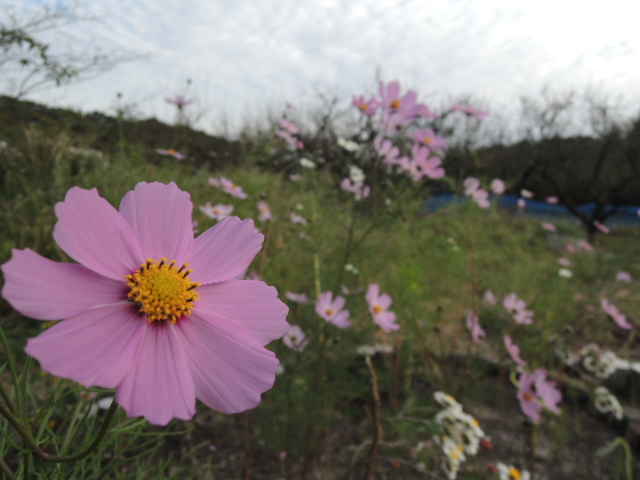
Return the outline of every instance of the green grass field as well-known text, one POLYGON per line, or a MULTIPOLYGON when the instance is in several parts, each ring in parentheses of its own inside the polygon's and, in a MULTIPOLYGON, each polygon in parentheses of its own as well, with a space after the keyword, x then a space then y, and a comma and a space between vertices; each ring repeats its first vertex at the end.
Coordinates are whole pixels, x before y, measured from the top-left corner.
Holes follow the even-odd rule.
MULTIPOLYGON (((577 352, 591 342, 631 362, 640 361, 636 336, 640 298, 636 284, 615 281, 621 269, 640 279, 640 243, 637 229, 621 229, 599 236, 595 251, 565 249, 584 237, 581 228, 569 222, 557 224, 557 232, 544 231, 538 219, 463 202, 426 216, 421 209, 421 194, 414 191, 373 189, 372 196, 357 203, 338 187, 339 180, 326 171, 298 169, 303 178, 295 183, 252 153, 223 169, 167 157, 151 156, 131 141, 120 156, 78 148, 92 142, 65 134, 51 135, 32 126, 19 141, 0 151, 2 186, 0 193, 0 264, 9 260, 12 249, 30 248, 55 261, 70 261, 51 238, 55 221, 54 207, 71 187, 95 188, 114 205, 139 182, 173 182, 190 193, 200 233, 217 223, 197 209, 206 202, 232 204, 239 218, 258 218, 257 201, 266 199, 275 218, 255 225, 266 235, 263 247, 250 269, 279 291, 279 297, 289 305, 288 323, 300 326, 309 341, 305 350, 296 353, 278 340, 268 346, 282 362, 275 384, 255 410, 228 416, 199 405, 193 421, 174 420, 166 427, 156 427, 139 418, 130 420, 120 408, 102 444, 84 459, 63 464, 33 462, 30 478, 91 479, 192 479, 221 478, 270 479, 445 478, 442 449, 433 439, 444 432, 434 418, 440 409, 432 394, 440 390, 454 396, 479 423, 491 441, 461 463, 458 479, 499 479, 491 467, 499 462, 532 472, 534 478, 627 478, 626 462, 637 468, 621 447, 602 457, 595 452, 620 437, 636 453, 639 439, 637 374, 627 368, 602 380, 579 366, 562 363, 558 350, 577 352), (545 368, 562 393, 559 416, 545 410, 540 423, 532 424, 521 411, 513 382, 515 367, 503 344, 506 333, 518 344, 529 369, 545 368), (385 333, 373 323, 364 294, 373 282, 391 296, 401 330, 385 333), (320 319, 312 303, 324 290, 345 296, 353 326, 343 330, 320 319), (605 385, 620 398, 626 416, 620 421, 595 409, 591 395, 596 385, 605 385), (518 325, 500 302, 514 291, 534 313, 533 325, 518 325), (600 307, 603 296, 618 306, 635 328, 620 330, 600 307), (229 177, 249 195, 244 201, 209 185, 209 177, 229 177), (464 318, 468 310, 476 312, 487 337, 474 344, 464 318), (358 353, 359 346, 385 344, 391 351, 366 357, 358 353), (295 304, 284 297, 286 292, 306 293, 311 304, 295 304), (559 275, 561 256, 571 260, 571 279, 559 275), (292 223, 289 216, 293 211, 310 220, 308 227, 292 223), (482 299, 488 289, 500 299, 492 306, 482 299)), ((4 300, 0 300, 0 322, 28 395, 17 399, 7 351, 0 349, 0 380, 11 402, 21 402, 22 413, 41 448, 61 455, 76 452, 95 435, 104 413, 81 385, 46 374, 22 352, 27 338, 38 335, 44 324, 22 317, 4 300)), ((5 478, 24 474, 23 441, 4 418, 0 449, 5 478)), ((113 392, 91 389, 101 399, 113 392)))

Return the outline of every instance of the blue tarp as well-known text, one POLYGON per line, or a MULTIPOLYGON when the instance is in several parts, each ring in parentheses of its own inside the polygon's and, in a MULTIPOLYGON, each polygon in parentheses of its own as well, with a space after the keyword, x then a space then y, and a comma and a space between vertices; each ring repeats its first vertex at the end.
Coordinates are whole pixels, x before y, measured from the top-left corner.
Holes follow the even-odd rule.
MULTIPOLYGON (((559 205, 555 205, 539 201, 526 199, 526 207, 523 213, 542 218, 564 218, 570 220, 575 220, 576 218, 566 207, 559 205)), ((608 206, 608 211, 615 211, 615 213, 607 217, 605 224, 608 226, 640 226, 640 218, 638 214, 640 207, 636 206, 618 206, 620 207, 608 206)), ((450 194, 439 194, 425 201, 423 208, 425 212, 433 212, 445 206, 463 203, 471 201, 468 197, 461 196, 457 196, 450 194)), ((493 204, 497 201, 499 206, 506 209, 514 211, 518 211, 517 201, 522 197, 511 195, 505 195, 501 196, 490 196, 490 200, 493 204)), ((590 214, 596 209, 596 203, 590 203, 577 207, 581 211, 590 214)))

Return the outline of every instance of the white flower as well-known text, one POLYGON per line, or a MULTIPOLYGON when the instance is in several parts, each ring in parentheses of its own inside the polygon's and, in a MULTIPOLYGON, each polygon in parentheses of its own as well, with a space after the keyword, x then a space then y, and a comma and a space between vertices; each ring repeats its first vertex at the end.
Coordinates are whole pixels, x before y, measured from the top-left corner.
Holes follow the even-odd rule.
POLYGON ((365 178, 365 175, 362 169, 354 165, 350 165, 349 168, 349 177, 353 183, 360 183, 364 182, 365 178))
POLYGON ((568 279, 573 277, 573 275, 572 271, 566 268, 560 268, 558 272, 559 276, 563 277, 568 279))
POLYGON ((338 138, 337 142, 339 146, 346 150, 350 152, 358 152, 361 148, 361 146, 357 143, 353 141, 342 138, 338 138))
POLYGON ((310 169, 314 169, 316 168, 316 164, 312 161, 309 159, 305 158, 301 158, 300 161, 300 165, 304 168, 310 169))
POLYGON ((621 404, 615 396, 604 386, 598 386, 594 392, 594 402, 596 409, 602 413, 610 413, 615 416, 616 419, 621 420, 623 417, 623 412, 621 404))
POLYGON ((355 275, 359 274, 359 270, 352 264, 347 264, 344 266, 345 270, 346 270, 354 274, 355 275))
POLYGON ((298 352, 302 352, 306 347, 308 345, 308 341, 305 335, 299 326, 295 325, 290 325, 289 329, 282 338, 283 343, 288 347, 293 350, 298 352))

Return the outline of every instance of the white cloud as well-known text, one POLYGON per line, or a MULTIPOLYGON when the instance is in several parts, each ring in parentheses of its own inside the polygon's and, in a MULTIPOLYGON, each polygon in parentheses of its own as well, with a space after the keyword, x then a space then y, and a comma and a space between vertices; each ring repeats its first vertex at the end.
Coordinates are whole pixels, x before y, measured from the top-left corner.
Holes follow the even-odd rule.
POLYGON ((469 94, 503 104, 516 101, 519 94, 535 94, 545 84, 562 88, 593 83, 615 95, 623 94, 636 111, 640 103, 640 42, 625 0, 610 0, 606 6, 570 1, 455 0, 435 2, 378 0, 301 2, 297 0, 236 0, 179 2, 174 0, 97 0, 82 6, 84 12, 100 17, 102 22, 75 24, 71 30, 75 38, 109 49, 118 48, 149 54, 147 58, 120 66, 96 79, 59 90, 42 92, 33 98, 85 109, 108 109, 119 90, 126 100, 139 102, 141 110, 170 120, 174 112, 163 101, 164 96, 183 92, 186 78, 194 79, 190 93, 199 99, 198 110, 210 108, 213 116, 224 109, 230 118, 239 117, 238 112, 262 111, 264 105, 286 99, 299 103, 310 97, 314 84, 337 88, 345 95, 359 93, 363 86, 372 85, 377 67, 386 79, 398 79, 425 95, 439 96, 469 94))

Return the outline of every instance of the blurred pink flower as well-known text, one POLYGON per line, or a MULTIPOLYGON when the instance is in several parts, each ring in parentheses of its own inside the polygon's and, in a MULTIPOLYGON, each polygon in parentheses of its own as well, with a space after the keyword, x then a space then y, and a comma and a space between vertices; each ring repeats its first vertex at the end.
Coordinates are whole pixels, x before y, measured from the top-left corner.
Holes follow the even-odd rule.
POLYGON ((519 387, 517 395, 521 405, 522 410, 534 423, 538 423, 541 419, 540 413, 544 407, 556 414, 560 413, 557 404, 561 401, 562 397, 561 392, 555 387, 556 383, 546 380, 547 372, 542 369, 538 369, 532 374, 525 372, 521 374, 519 381, 519 387))
POLYGON ((551 197, 547 197, 546 202, 549 204, 557 204, 559 203, 559 199, 558 198, 554 196, 549 196, 551 197))
POLYGON ((322 293, 316 301, 315 306, 316 313, 322 318, 328 322, 337 326, 340 328, 347 328, 352 324, 349 320, 350 312, 344 308, 346 301, 344 297, 338 295, 334 301, 332 292, 328 291, 323 293, 322 293))
POLYGON ((495 295, 492 291, 488 290, 486 290, 483 295, 483 301, 488 304, 494 306, 497 304, 497 299, 495 295))
POLYGON ((415 110, 417 99, 417 92, 410 90, 402 96, 399 95, 401 90, 399 82, 393 81, 386 84, 381 81, 380 88, 380 103, 381 107, 388 110, 388 112, 397 114, 404 119, 410 120, 415 117, 415 110))
POLYGON ((210 185, 215 187, 217 188, 221 188, 222 184, 220 178, 210 177, 208 181, 210 185))
POLYGON ((521 324, 532 324, 534 315, 532 311, 526 309, 526 302, 518 297, 515 293, 512 292, 504 298, 503 302, 503 306, 514 316, 516 323, 521 324))
POLYGON ((353 193, 356 200, 361 200, 361 199, 369 197, 370 193, 370 187, 365 185, 361 182, 352 182, 350 178, 344 178, 340 184, 342 191, 353 193))
POLYGON ((282 128, 283 128, 288 132, 295 135, 295 134, 299 133, 299 130, 294 123, 290 121, 285 118, 282 118, 280 122, 282 128))
POLYGON ((502 195, 506 190, 506 186, 504 181, 496 178, 497 179, 493 179, 490 185, 490 189, 492 190, 494 194, 498 195, 502 195))
POLYGON ((400 155, 400 151, 398 147, 394 145, 392 141, 388 139, 384 139, 379 136, 373 140, 374 147, 379 156, 383 157, 383 161, 389 165, 398 165, 398 158, 400 155))
POLYGON ((504 339, 504 343, 508 353, 515 363, 521 366, 525 366, 527 363, 521 358, 520 353, 520 349, 518 345, 514 344, 510 336, 505 334, 504 339))
POLYGON ((590 244, 584 240, 578 240, 576 243, 577 247, 589 252, 594 252, 595 250, 595 248, 590 244))
POLYGON ((555 232, 557 229, 555 225, 549 222, 542 222, 542 224, 541 224, 543 229, 548 231, 555 232))
POLYGON ((180 95, 179 95, 174 98, 166 97, 165 96, 165 101, 176 106, 181 109, 183 107, 190 104, 195 103, 195 99, 187 99, 184 97, 180 95))
POLYGON ((412 139, 423 144, 431 150, 429 151, 435 151, 445 149, 448 147, 448 142, 445 138, 437 136, 432 129, 426 128, 428 129, 418 130, 413 134, 412 139))
POLYGON ((359 96, 354 96, 352 101, 352 105, 359 109, 363 114, 370 116, 374 116, 377 112, 380 105, 377 99, 373 95, 368 101, 364 95, 359 96))
POLYGON ((482 189, 480 180, 476 178, 472 177, 467 177, 463 183, 465 190, 465 195, 469 196, 479 207, 485 209, 490 207, 489 196, 488 192, 482 189))
POLYGON ((308 340, 306 336, 302 330, 298 325, 290 325, 289 329, 282 338, 283 343, 289 348, 297 352, 301 352, 305 349, 308 344, 308 340))
POLYGON ((606 297, 601 300, 601 305, 603 309, 612 319, 620 328, 629 330, 633 328, 633 327, 628 321, 625 315, 621 313, 615 305, 610 302, 606 297))
POLYGON ((199 207, 199 210, 207 216, 213 219, 218 220, 228 217, 233 213, 234 207, 233 205, 227 205, 219 204, 212 206, 211 202, 206 202, 206 204, 199 207))
POLYGON ((307 219, 300 215, 293 212, 291 212, 290 217, 291 221, 295 224, 299 224, 307 226, 309 223, 307 219))
POLYGON ((566 258, 562 257, 558 259, 558 261, 562 266, 567 267, 571 267, 572 265, 572 261, 566 258))
POLYGON ((290 180, 294 182, 300 181, 302 178, 302 176, 298 174, 290 174, 289 177, 290 180))
POLYGON ((620 270, 617 275, 616 277, 616 281, 629 283, 633 281, 632 277, 629 272, 624 271, 620 270))
POLYGON ((151 423, 165 425, 173 418, 191 419, 195 412, 196 397, 210 407, 230 414, 256 407, 263 393, 272 387, 279 362, 273 353, 263 347, 287 332, 287 306, 277 298, 277 291, 263 282, 236 280, 260 250, 264 237, 253 230, 253 221, 227 217, 194 240, 191 214, 193 207, 188 194, 174 184, 140 183, 121 202, 119 211, 98 195, 98 191, 73 187, 55 208, 58 219, 53 235, 60 248, 80 264, 52 262, 30 250, 14 250, 12 259, 1 267, 6 281, 1 294, 23 315, 47 321, 63 319, 29 342, 24 350, 39 361, 43 369, 56 376, 72 379, 84 385, 116 389, 116 399, 131 417, 142 415, 151 423))
POLYGON ((268 221, 272 219, 272 215, 268 203, 265 201, 259 201, 257 205, 259 211, 259 215, 258 219, 261 223, 262 222, 268 221))
POLYGON ((285 104, 287 109, 294 110, 295 110, 295 106, 290 102, 285 100, 285 104))
POLYGON ((378 284, 370 284, 365 297, 369 306, 369 310, 375 323, 386 332, 390 332, 400 329, 400 325, 396 324, 396 314, 388 310, 388 309, 392 302, 391 297, 387 294, 380 294, 380 289, 378 284))
POLYGON ((288 291, 285 294, 286 298, 294 302, 298 303, 305 304, 309 303, 309 299, 306 294, 302 293, 296 293, 288 291))
POLYGON ((482 328, 479 322, 479 318, 477 314, 471 310, 467 310, 466 313, 466 325, 470 332, 472 337, 473 342, 478 343, 486 336, 486 332, 482 328))
POLYGON ((165 149, 156 149, 156 153, 167 156, 172 156, 178 160, 183 160, 187 158, 186 155, 183 154, 173 149, 163 150, 165 149))
POLYGON ((605 234, 607 234, 611 232, 611 229, 605 225, 596 220, 596 221, 593 222, 594 226, 601 232, 605 234))
POLYGON ((412 158, 409 170, 414 180, 417 181, 424 177, 427 177, 433 179, 439 179, 445 177, 445 170, 440 166, 442 162, 439 157, 429 157, 431 150, 427 147, 422 146, 418 143, 415 143, 412 148, 412 158))
POLYGON ((246 199, 247 195, 240 186, 236 185, 235 183, 228 179, 220 176, 220 181, 223 191, 235 197, 242 199, 246 199))
POLYGON ((483 119, 489 116, 488 112, 480 110, 470 106, 465 106, 455 103, 451 108, 453 109, 474 117, 479 119, 483 119))

